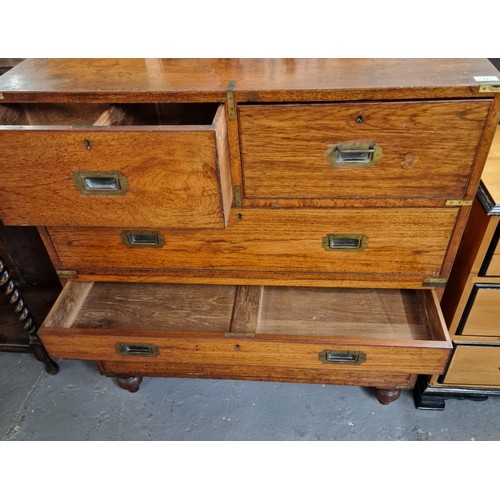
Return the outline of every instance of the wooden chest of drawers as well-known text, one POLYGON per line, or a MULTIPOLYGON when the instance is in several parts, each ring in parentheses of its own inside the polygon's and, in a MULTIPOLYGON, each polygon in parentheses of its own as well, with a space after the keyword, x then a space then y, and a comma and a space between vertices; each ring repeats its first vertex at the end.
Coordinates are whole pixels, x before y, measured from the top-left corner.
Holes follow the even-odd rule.
POLYGON ((483 173, 477 196, 472 209, 449 281, 442 299, 442 308, 453 341, 454 349, 445 373, 441 376, 421 377, 415 392, 418 406, 423 408, 444 409, 446 399, 453 397, 479 399, 500 394, 500 185, 500 127, 498 127, 483 173))
POLYGON ((7 225, 37 225, 65 288, 39 332, 51 356, 94 360, 102 374, 117 376, 122 386, 136 391, 143 376, 213 377, 362 385, 372 387, 383 404, 397 398, 400 389, 413 387, 417 374, 442 374, 452 348, 434 287, 445 285, 471 206, 498 119, 499 107, 495 82, 481 86, 474 77, 498 74, 486 60, 202 60, 87 60, 84 72, 79 60, 28 60, 0 80, 0 219, 7 225))

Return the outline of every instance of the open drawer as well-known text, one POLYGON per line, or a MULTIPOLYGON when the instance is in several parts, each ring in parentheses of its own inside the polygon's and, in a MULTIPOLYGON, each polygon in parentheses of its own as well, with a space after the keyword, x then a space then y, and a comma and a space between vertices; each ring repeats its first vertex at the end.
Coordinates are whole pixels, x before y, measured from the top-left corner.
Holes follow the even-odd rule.
POLYGON ((127 104, 110 106, 94 104, 52 104, 0 105, 0 141, 2 148, 0 159, 0 218, 4 224, 13 225, 132 226, 207 228, 223 228, 226 224, 232 200, 224 106, 216 103, 203 104, 127 104))
POLYGON ((198 366, 233 365, 254 367, 258 376, 258 367, 275 367, 281 370, 291 369, 402 374, 440 374, 444 369, 452 348, 434 291, 418 290, 339 289, 245 286, 141 284, 88 282, 68 282, 38 333, 52 357, 118 362, 194 364, 198 366))

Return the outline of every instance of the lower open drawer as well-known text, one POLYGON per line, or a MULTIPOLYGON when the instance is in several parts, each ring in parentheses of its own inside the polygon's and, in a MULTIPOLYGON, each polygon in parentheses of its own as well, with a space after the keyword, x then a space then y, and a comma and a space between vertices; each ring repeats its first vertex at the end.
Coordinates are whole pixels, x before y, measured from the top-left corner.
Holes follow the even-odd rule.
POLYGON ((444 370, 452 346, 434 292, 426 290, 348 289, 249 286, 149 284, 134 283, 68 282, 38 333, 52 357, 106 361, 215 365, 229 365, 302 369, 396 373, 439 374, 444 370))

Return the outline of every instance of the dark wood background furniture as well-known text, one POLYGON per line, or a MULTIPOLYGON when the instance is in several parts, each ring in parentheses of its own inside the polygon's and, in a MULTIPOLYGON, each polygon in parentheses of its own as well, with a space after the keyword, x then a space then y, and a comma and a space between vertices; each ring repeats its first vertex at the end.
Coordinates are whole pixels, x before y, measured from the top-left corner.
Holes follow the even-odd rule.
POLYGON ((371 387, 382 404, 395 400, 401 389, 413 388, 417 374, 442 374, 453 347, 437 299, 449 276, 500 114, 497 86, 483 78, 499 75, 487 60, 176 59, 118 60, 25 60, 0 79, 0 140, 4 152, 0 160, 0 217, 6 225, 37 226, 53 264, 65 286, 39 332, 51 356, 95 360, 101 373, 118 377, 122 386, 134 392, 144 376, 212 377, 361 385, 371 387))

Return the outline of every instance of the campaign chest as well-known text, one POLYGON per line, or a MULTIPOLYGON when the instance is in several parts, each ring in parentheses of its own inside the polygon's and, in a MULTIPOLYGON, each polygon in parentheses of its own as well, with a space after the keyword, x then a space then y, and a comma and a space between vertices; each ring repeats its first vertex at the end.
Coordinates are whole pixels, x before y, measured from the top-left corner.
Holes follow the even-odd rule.
POLYGON ((51 357, 94 360, 102 374, 117 376, 121 385, 134 392, 144 376, 205 377, 363 385, 372 388, 383 404, 398 398, 399 390, 413 388, 417 374, 438 375, 445 370, 452 346, 439 304, 440 289, 446 284, 471 207, 498 120, 499 104, 496 84, 479 80, 499 75, 486 60, 175 59, 65 60, 27 60, 0 78, 0 218, 5 225, 37 226, 65 288, 38 333, 51 357))

